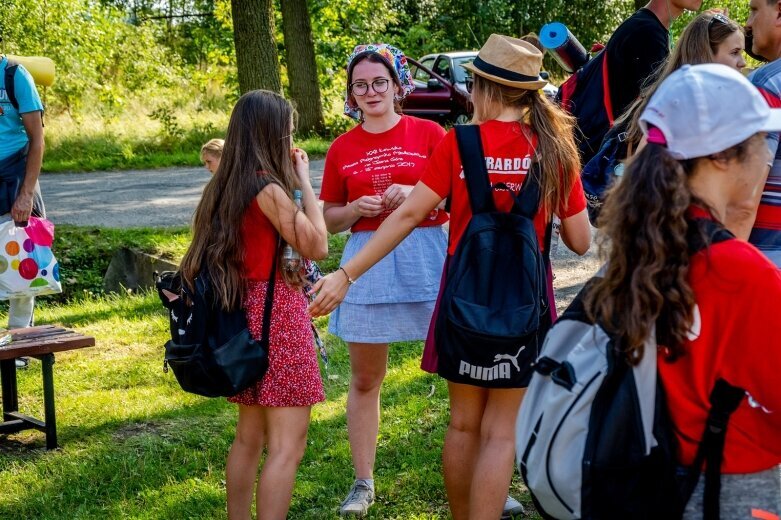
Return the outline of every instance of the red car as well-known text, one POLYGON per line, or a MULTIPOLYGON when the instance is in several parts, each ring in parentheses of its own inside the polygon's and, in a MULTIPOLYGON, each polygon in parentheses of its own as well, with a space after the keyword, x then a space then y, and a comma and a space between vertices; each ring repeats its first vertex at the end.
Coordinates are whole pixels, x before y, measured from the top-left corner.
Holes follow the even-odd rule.
MULTIPOLYGON (((416 88, 404 101, 402 105, 403 113, 437 121, 449 125, 469 123, 473 113, 473 107, 467 85, 472 81, 471 74, 460 65, 467 63, 471 63, 477 55, 477 51, 462 51, 426 55, 418 60, 408 59, 412 75, 416 88)), ((552 100, 556 95, 558 89, 553 84, 547 84, 542 91, 552 100)), ((548 73, 543 71, 539 76, 543 79, 548 79, 548 73)))
POLYGON ((458 65, 471 62, 477 54, 474 50, 469 52, 445 53, 425 56, 419 60, 408 59, 416 89, 404 100, 402 107, 403 113, 437 121, 444 124, 466 124, 471 119, 473 108, 466 84, 468 77, 467 71, 458 65))

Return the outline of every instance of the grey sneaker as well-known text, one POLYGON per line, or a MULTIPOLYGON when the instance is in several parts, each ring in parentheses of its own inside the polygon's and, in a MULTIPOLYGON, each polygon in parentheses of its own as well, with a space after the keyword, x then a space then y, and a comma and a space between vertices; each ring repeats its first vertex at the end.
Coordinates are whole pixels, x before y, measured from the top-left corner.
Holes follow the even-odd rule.
POLYGON ((512 497, 508 495, 506 500, 501 518, 501 520, 507 520, 515 518, 516 516, 523 515, 525 511, 521 503, 512 497))
POLYGON ((340 515, 345 516, 355 516, 362 517, 366 515, 369 508, 374 502, 374 490, 363 480, 356 480, 348 495, 341 505, 340 510, 340 515))

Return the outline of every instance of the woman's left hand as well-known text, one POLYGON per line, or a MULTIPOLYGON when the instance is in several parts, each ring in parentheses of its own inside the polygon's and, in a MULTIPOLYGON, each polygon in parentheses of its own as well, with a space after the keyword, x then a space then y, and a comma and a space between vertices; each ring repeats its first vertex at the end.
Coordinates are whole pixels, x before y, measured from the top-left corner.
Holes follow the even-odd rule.
POLYGON ((313 302, 309 305, 308 310, 311 317, 318 317, 328 314, 334 310, 343 300, 349 287, 349 283, 344 273, 339 270, 322 278, 315 283, 312 290, 317 296, 313 302))
POLYGON ((382 196, 382 201, 384 206, 389 209, 395 209, 403 203, 412 190, 413 186, 393 184, 385 190, 382 196))

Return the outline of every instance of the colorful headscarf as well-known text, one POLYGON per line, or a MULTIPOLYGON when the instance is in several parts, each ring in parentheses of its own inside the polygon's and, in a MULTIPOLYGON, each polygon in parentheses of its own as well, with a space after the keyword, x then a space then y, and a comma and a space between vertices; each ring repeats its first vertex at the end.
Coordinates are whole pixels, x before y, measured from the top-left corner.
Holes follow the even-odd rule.
MULTIPOLYGON (((348 71, 353 61, 358 55, 362 55, 366 53, 375 53, 382 57, 395 71, 401 85, 401 91, 399 95, 399 99, 403 99, 415 89, 410 69, 407 63, 407 59, 402 51, 388 44, 379 43, 377 44, 365 44, 356 46, 348 59, 348 71)), ((355 119, 360 119, 360 110, 349 105, 349 84, 345 96, 345 104, 344 113, 349 116, 355 119)))

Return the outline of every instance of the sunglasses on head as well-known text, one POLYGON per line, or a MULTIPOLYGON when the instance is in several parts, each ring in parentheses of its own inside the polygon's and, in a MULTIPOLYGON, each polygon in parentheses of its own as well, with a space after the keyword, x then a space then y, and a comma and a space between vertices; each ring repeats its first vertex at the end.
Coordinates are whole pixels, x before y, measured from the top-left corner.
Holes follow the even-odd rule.
POLYGON ((730 20, 724 14, 720 13, 715 13, 709 22, 708 27, 709 31, 713 25, 717 22, 722 25, 730 25, 730 20))

